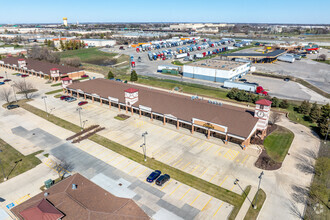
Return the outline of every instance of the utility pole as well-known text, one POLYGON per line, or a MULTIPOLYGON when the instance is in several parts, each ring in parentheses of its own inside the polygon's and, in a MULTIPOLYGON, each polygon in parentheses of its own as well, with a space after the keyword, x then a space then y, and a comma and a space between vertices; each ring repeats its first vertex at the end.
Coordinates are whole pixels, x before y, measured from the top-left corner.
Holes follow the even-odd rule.
MULTIPOLYGON (((1 158, 0 160, 0 162, 2 169, 2 170, 4 181, 8 180, 7 179, 5 176, 4 170, 3 166, 1 162, 1 158)), ((0 153, 3 152, 0 148, 0 153)))
POLYGON ((259 180, 258 189, 256 195, 256 200, 254 205, 251 206, 255 209, 257 209, 257 202, 258 194, 260 187, 262 177, 264 174, 263 170, 260 174, 259 178, 258 176, 259 180))
POLYGON ((41 98, 44 100, 45 108, 47 115, 48 118, 48 113, 46 101, 47 96, 42 96, 41 98))
POLYGON ((78 111, 79 115, 80 123, 81 131, 83 131, 83 129, 81 117, 81 113, 82 107, 77 107, 76 111, 78 111))
POLYGON ((146 148, 147 147, 146 144, 146 135, 148 135, 148 132, 147 131, 143 133, 142 136, 144 139, 144 143, 141 145, 139 146, 143 148, 144 154, 144 161, 146 162, 147 161, 146 148))

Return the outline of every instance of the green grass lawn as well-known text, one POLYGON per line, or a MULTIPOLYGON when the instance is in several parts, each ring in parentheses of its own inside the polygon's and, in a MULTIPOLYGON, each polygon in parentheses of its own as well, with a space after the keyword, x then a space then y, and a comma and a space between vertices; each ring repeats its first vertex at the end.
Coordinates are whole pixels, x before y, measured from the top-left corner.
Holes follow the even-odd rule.
POLYGON ((314 61, 327 64, 330 64, 330 60, 329 59, 324 61, 316 60, 318 59, 313 59, 314 61))
MULTIPOLYGON (((259 213, 266 198, 266 193, 261 189, 259 189, 257 203, 257 207, 255 210, 251 205, 244 219, 245 220, 253 220, 257 219, 259 213)), ((255 194, 255 196, 252 203, 255 204, 256 196, 255 194)))
POLYGON ((291 121, 299 123, 307 127, 312 128, 316 126, 317 126, 317 124, 310 121, 306 119, 304 115, 299 113, 296 110, 295 112, 295 108, 298 108, 298 105, 290 104, 289 108, 287 110, 289 114, 288 117, 291 121))
POLYGON ((176 60, 177 61, 172 61, 171 63, 175 65, 182 66, 185 64, 181 62, 176 60))
MULTIPOLYGON (((0 154, 1 164, 3 167, 5 175, 8 179, 10 179, 33 168, 39 164, 42 162, 36 157, 34 156, 36 155, 42 152, 43 151, 39 151, 35 153, 25 156, 8 144, 1 139, 0 140, 0 148, 2 151, 0 154), (19 162, 16 161, 21 161, 19 162)), ((0 183, 3 182, 3 176, 2 171, 1 169, 0 176, 0 183)))
MULTIPOLYGON (((215 98, 230 100, 230 99, 226 96, 229 90, 218 88, 209 87, 197 84, 193 84, 171 80, 164 80, 151 77, 144 77, 139 76, 139 78, 137 82, 141 84, 148 85, 156 87, 161 88, 172 90, 176 87, 180 88, 182 92, 187 93, 194 95, 201 95, 210 97, 215 98)), ((123 80, 129 80, 130 76, 126 75, 122 75, 117 77, 123 80)), ((232 100, 231 100, 231 101, 236 102, 232 100)))
POLYGON ((80 58, 83 63, 86 62, 93 60, 104 59, 110 59, 117 55, 116 53, 109 53, 98 50, 100 49, 95 47, 93 48, 87 48, 75 50, 69 50, 58 53, 60 54, 60 58, 71 58, 76 57, 80 58))
POLYGON ((63 89, 60 89, 51 91, 44 93, 47 95, 55 94, 63 91, 63 89))
POLYGON ((264 146, 268 155, 275 161, 278 162, 282 162, 284 159, 290 147, 294 137, 294 133, 284 127, 278 126, 278 128, 265 138, 264 142, 264 146))
MULTIPOLYGON (((100 135, 95 134, 89 138, 89 139, 103 146, 128 158, 143 165, 152 169, 160 169, 164 172, 169 174, 175 179, 185 184, 228 203, 234 206, 234 209, 229 218, 234 220, 241 206, 246 198, 244 194, 240 195, 214 184, 199 178, 195 176, 151 158, 148 158, 146 162, 144 161, 144 157, 142 153, 131 149, 120 144, 112 141, 100 135)), ((80 132, 80 127, 74 124, 53 115, 47 117, 47 113, 26 103, 26 100, 20 100, 19 105, 26 110, 55 124, 65 129, 75 132, 75 133, 80 132)), ((248 194, 250 187, 249 185, 245 191, 248 194)))

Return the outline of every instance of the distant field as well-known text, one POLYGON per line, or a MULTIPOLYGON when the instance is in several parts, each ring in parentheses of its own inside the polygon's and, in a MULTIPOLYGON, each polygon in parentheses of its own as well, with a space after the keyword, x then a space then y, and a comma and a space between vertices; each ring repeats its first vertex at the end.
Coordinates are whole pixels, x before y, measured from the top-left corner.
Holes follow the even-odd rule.
POLYGON ((116 58, 115 57, 119 54, 115 53, 109 53, 101 51, 97 48, 85 48, 87 49, 72 50, 60 52, 60 57, 61 59, 77 57, 81 59, 82 64, 85 70, 93 72, 97 72, 106 75, 111 70, 115 74, 127 74, 130 68, 129 57, 128 55, 122 55, 116 58), (98 64, 107 63, 111 64, 121 64, 114 67, 112 67, 109 65, 96 65, 98 64))

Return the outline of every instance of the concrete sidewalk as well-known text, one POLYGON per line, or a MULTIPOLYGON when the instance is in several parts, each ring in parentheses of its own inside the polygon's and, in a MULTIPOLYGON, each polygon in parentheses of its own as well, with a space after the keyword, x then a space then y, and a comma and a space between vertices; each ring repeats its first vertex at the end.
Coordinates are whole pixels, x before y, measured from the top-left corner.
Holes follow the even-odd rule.
POLYGON ((257 187, 252 186, 251 189, 240 210, 236 217, 236 220, 243 220, 245 216, 246 215, 248 210, 251 206, 251 202, 253 201, 254 196, 255 196, 257 191, 257 187))

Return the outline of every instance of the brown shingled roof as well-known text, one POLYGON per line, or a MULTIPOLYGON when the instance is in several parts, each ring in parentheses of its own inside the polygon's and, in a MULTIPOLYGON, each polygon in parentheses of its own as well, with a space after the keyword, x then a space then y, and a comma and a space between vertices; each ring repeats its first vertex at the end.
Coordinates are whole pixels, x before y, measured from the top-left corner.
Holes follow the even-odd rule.
POLYGON ((230 106, 228 105, 222 105, 222 106, 211 104, 206 101, 196 100, 191 100, 190 97, 170 93, 135 85, 123 83, 105 79, 96 79, 94 80, 90 80, 83 82, 78 82, 68 86, 68 89, 79 89, 90 94, 96 94, 104 98, 112 97, 114 98, 118 98, 120 103, 125 103, 125 96, 124 91, 130 88, 138 89, 139 91, 138 102, 132 106, 138 107, 141 105, 152 108, 152 111, 161 114, 171 114, 179 119, 191 122, 193 118, 194 118, 229 127, 227 131, 231 134, 246 138, 248 137, 259 119, 253 117, 253 114, 244 109, 230 106))
POLYGON ((114 219, 118 220, 123 219, 150 219, 138 205, 131 199, 117 197, 106 191, 99 186, 77 173, 70 177, 61 181, 45 191, 18 205, 11 209, 18 219, 24 219, 20 213, 25 210, 39 203, 44 197, 44 192, 48 193, 46 199, 65 215, 62 219, 67 220, 73 220, 80 219, 78 220, 101 219, 114 219), (72 189, 72 184, 77 184, 77 189, 72 189))
POLYGON ((45 199, 42 199, 38 202, 40 203, 36 203, 29 208, 25 209, 18 213, 26 220, 56 220, 62 218, 64 215, 59 211, 51 204, 45 199))
MULTIPOLYGON (((36 60, 30 58, 26 58, 28 59, 25 59, 26 63, 26 66, 28 70, 32 70, 32 69, 37 72, 42 72, 45 74, 51 75, 50 74, 50 70, 56 68, 54 69, 59 69, 60 75, 65 75, 72 72, 76 72, 81 70, 81 69, 65 65, 61 65, 52 63, 46 61, 42 61, 36 60)), ((21 58, 15 57, 7 57, 1 60, 4 61, 5 64, 8 64, 13 65, 14 64, 18 66, 18 60, 21 58)))

